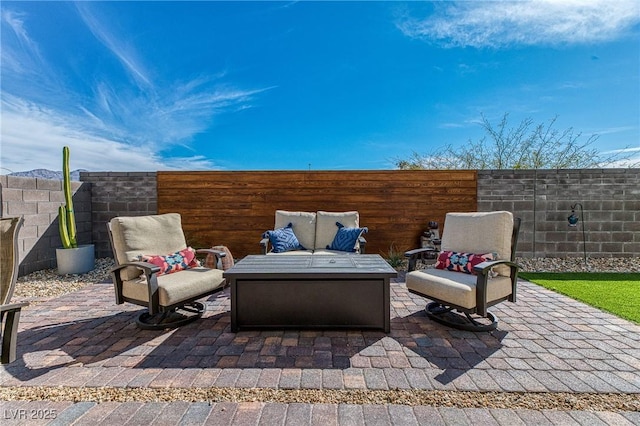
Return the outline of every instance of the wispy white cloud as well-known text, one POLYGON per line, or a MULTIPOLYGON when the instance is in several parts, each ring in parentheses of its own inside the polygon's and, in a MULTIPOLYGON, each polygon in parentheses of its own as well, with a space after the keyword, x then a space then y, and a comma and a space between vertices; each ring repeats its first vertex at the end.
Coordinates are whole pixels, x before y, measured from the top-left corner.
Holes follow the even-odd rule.
POLYGON ((453 129, 462 128, 466 127, 466 125, 462 123, 446 122, 438 125, 438 128, 447 129, 453 129))
MULTIPOLYGON (((614 127, 599 129, 594 132, 595 133, 599 135, 612 134, 624 132, 628 132, 632 131, 637 130, 637 126, 622 126, 618 127, 614 127)), ((640 147, 636 149, 640 150, 640 147)))
POLYGON ((128 43, 124 42, 111 31, 109 27, 103 25, 103 21, 97 18, 91 10, 90 3, 82 2, 77 2, 76 5, 79 15, 93 35, 116 56, 135 80, 147 86, 152 86, 152 82, 148 75, 148 72, 138 57, 135 47, 128 43))
POLYGON ((640 153, 640 147, 631 147, 627 148, 620 149, 604 152, 605 154, 610 153, 629 153, 636 152, 640 153))
POLYGON ((17 171, 46 167, 58 170, 62 145, 71 146, 75 168, 103 170, 218 169, 214 161, 193 153, 199 151, 190 145, 194 136, 209 129, 216 115, 251 107, 254 96, 270 88, 245 90, 221 82, 225 72, 206 74, 183 81, 169 81, 156 86, 149 67, 145 66, 143 56, 138 54, 134 45, 121 41, 123 36, 108 27, 107 20, 101 19, 91 10, 92 4, 78 4, 79 14, 89 30, 122 65, 130 77, 129 81, 118 80, 97 71, 90 81, 66 82, 62 76, 66 71, 49 64, 40 53, 41 45, 29 33, 29 16, 4 8, 2 14, 2 53, 1 70, 3 78, 2 93, 2 149, 0 156, 2 167, 17 171), (164 158, 178 145, 187 157, 164 158))
POLYGON ((41 62, 40 53, 36 45, 29 36, 24 26, 24 15, 10 10, 2 10, 2 14, 1 18, 5 29, 2 34, 3 38, 15 39, 15 43, 3 43, 3 48, 1 51, 1 57, 3 68, 17 72, 24 72, 29 69, 24 65, 33 65, 37 62, 41 62))
POLYGON ((532 0, 530 1, 476 1, 436 3, 434 13, 427 18, 405 17, 397 21, 396 25, 405 35, 448 47, 456 47, 461 46, 498 48, 511 45, 556 45, 610 41, 622 37, 635 30, 640 22, 640 2, 635 0, 532 0))
POLYGON ((0 135, 2 139, 1 164, 2 168, 14 171, 30 170, 34 168, 61 169, 61 154, 63 146, 69 146, 72 153, 71 168, 76 169, 119 171, 136 171, 218 169, 212 160, 199 156, 176 157, 169 159, 163 158, 158 151, 151 146, 141 146, 133 147, 127 143, 106 137, 98 136, 94 133, 86 131, 86 125, 77 117, 69 116, 14 98, 2 100, 2 125, 0 135))
POLYGON ((603 154, 606 155, 622 156, 624 159, 613 161, 608 167, 619 167, 623 168, 632 167, 640 167, 640 146, 635 147, 628 147, 620 149, 616 149, 608 151, 604 151, 603 154))
POLYGON ((238 109, 249 107, 254 96, 267 89, 245 90, 221 86, 214 80, 202 79, 185 82, 175 82, 151 91, 137 92, 119 90, 106 80, 97 84, 94 90, 94 103, 83 107, 84 115, 90 118, 100 133, 108 133, 121 140, 127 140, 136 145, 152 145, 177 144, 189 142, 193 136, 206 130, 211 124, 212 118, 217 114, 238 109))
POLYGON ((0 39, 1 43, 0 54, 0 61, 3 84, 2 88, 3 92, 8 88, 16 86, 16 91, 20 90, 25 96, 30 96, 43 91, 43 87, 56 87, 55 81, 37 43, 31 38, 26 27, 26 14, 3 8, 0 17, 1 23, 0 28, 1 32, 0 39), (28 84, 21 85, 20 81, 24 81, 28 84))

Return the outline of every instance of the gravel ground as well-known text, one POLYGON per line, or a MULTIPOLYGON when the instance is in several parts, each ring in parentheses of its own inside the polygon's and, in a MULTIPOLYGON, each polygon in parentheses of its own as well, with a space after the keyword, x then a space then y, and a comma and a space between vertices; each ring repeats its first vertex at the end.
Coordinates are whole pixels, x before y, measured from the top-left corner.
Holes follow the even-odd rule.
POLYGON ((526 392, 495 392, 423 390, 357 390, 301 389, 242 388, 122 388, 106 387, 96 388, 80 387, 80 388, 37 386, 33 387, 0 387, 0 401, 33 401, 44 400, 51 401, 140 402, 144 403, 180 401, 195 402, 244 402, 330 404, 367 404, 382 405, 393 404, 413 406, 424 405, 438 407, 549 410, 628 411, 640 411, 640 401, 635 394, 546 393, 526 392))
POLYGON ((35 300, 57 296, 78 290, 89 284, 108 281, 111 280, 109 271, 114 265, 113 259, 109 258, 96 259, 94 270, 85 274, 77 275, 61 275, 57 274, 56 269, 48 269, 37 271, 17 279, 16 286, 13 297, 22 300, 35 300))
POLYGON ((577 258, 568 258, 564 259, 558 258, 532 258, 528 259, 522 258, 515 259, 523 272, 616 272, 620 273, 627 272, 640 272, 640 258, 588 258, 586 265, 583 257, 577 258))
MULTIPOLYGON (((55 269, 49 269, 38 271, 22 277, 18 278, 14 295, 15 299, 35 301, 58 296, 62 294, 75 291, 91 283, 111 281, 109 271, 114 265, 112 258, 102 258, 96 260, 96 266, 94 270, 88 273, 80 275, 58 275, 55 269)), ((521 271, 536 272, 640 272, 640 258, 589 258, 586 265, 583 258, 535 258, 531 259, 517 258, 517 262, 521 267, 521 271)))

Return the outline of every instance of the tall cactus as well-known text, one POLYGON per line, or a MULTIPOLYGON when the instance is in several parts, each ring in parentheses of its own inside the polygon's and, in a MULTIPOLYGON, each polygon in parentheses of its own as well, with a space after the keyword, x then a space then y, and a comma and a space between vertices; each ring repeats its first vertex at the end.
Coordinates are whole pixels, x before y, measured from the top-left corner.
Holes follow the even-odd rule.
POLYGON ((61 205, 58 210, 59 216, 59 230, 62 243, 64 248, 77 248, 75 214, 74 215, 71 187, 70 171, 69 166, 69 148, 66 146, 63 147, 63 187, 66 205, 61 205))

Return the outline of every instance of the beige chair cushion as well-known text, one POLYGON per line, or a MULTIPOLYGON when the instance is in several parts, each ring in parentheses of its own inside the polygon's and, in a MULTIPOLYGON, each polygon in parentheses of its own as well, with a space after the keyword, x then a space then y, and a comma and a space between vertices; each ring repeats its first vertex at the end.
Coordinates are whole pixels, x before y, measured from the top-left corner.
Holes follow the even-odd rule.
MULTIPOLYGON (((441 250, 480 254, 496 252, 499 260, 511 260, 511 242, 514 222, 512 213, 507 211, 495 211, 491 212, 457 213, 446 213, 443 234, 441 242, 441 250)), ((510 267, 502 265, 495 268, 496 273, 505 276, 510 276, 510 267)))
MULTIPOLYGON (((139 255, 168 255, 186 248, 187 244, 181 226, 181 216, 177 213, 169 213, 168 214, 134 217, 117 217, 110 220, 115 256, 120 264, 138 260, 139 255)), ((123 280, 130 280, 140 275, 140 271, 135 268, 126 268, 121 274, 123 280)))
POLYGON ((299 242, 305 249, 310 250, 314 249, 316 230, 316 212, 296 212, 280 210, 276 210, 275 217, 275 222, 274 229, 286 227, 291 222, 293 226, 293 231, 299 242))
POLYGON ((356 255, 356 253, 341 251, 325 249, 318 249, 314 251, 314 255, 339 255, 343 256, 348 255, 356 255))
MULTIPOLYGON (((409 272, 406 276, 406 285, 409 290, 413 290, 428 297, 432 297, 442 301, 470 309, 476 307, 476 286, 477 276, 475 275, 436 269, 427 269, 409 272)), ((487 301, 490 302, 508 296, 512 291, 512 285, 510 277, 498 276, 488 280, 487 289, 487 301)))
MULTIPOLYGON (((223 271, 219 269, 210 269, 199 267, 180 271, 175 273, 157 276, 160 306, 167 306, 175 304, 191 298, 195 295, 202 294, 212 291, 224 284, 223 271)), ((142 275, 139 277, 123 282, 123 296, 133 299, 148 302, 148 290, 146 277, 142 275)))
POLYGON ((295 256, 302 255, 310 255, 314 254, 314 250, 293 250, 291 251, 290 251, 279 253, 268 252, 267 255, 297 255, 295 256))
POLYGON ((357 211, 341 212, 335 212, 317 211, 316 230, 316 239, 314 249, 326 250, 327 246, 331 244, 338 231, 338 227, 336 226, 336 222, 339 222, 346 227, 359 227, 359 214, 357 211))

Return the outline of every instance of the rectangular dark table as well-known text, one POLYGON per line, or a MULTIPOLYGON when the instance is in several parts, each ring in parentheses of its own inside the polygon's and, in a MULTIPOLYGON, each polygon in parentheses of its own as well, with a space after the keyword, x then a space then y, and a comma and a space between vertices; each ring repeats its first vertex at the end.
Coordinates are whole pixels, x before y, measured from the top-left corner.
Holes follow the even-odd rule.
POLYGON ((244 258, 223 274, 231 283, 231 329, 235 333, 241 329, 266 328, 374 328, 390 332, 390 278, 396 278, 397 272, 378 254, 348 255, 280 255, 251 255, 244 258))

